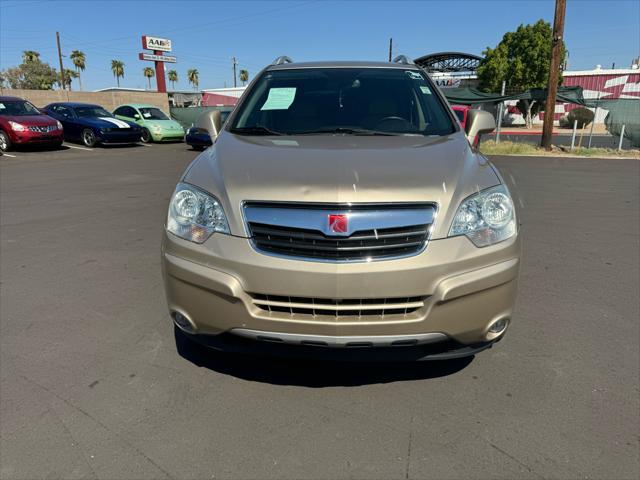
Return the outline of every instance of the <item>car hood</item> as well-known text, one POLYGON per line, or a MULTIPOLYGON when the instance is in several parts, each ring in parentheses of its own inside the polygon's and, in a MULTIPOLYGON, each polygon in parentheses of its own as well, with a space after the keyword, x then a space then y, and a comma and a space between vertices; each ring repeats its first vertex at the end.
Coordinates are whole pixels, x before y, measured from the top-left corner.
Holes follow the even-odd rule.
POLYGON ((490 163, 484 157, 473 152, 462 132, 443 137, 323 135, 319 136, 253 137, 236 135, 223 131, 213 146, 198 157, 185 174, 184 180, 217 196, 225 208, 232 234, 246 235, 242 219, 241 206, 243 201, 269 201, 294 202, 347 203, 433 202, 438 204, 438 220, 434 227, 433 238, 446 237, 450 223, 461 200, 478 191, 501 183, 490 163))
POLYGON ((43 126, 56 125, 56 120, 44 114, 42 115, 5 115, 1 116, 8 121, 13 121, 25 125, 39 126, 43 126))
POLYGON ((134 123, 112 117, 85 117, 80 119, 80 122, 86 125, 98 128, 106 129, 107 128, 113 129, 114 128, 120 128, 124 129, 138 127, 134 123))

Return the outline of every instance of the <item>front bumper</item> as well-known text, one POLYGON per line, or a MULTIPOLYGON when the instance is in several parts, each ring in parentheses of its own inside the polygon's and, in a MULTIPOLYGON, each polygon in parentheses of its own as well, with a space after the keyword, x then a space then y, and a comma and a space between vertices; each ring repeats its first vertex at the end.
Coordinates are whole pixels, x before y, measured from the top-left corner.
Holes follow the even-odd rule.
POLYGON ((211 138, 207 135, 188 134, 185 137, 185 142, 189 145, 194 146, 210 147, 212 144, 211 138))
POLYGON ((11 132, 10 137, 13 144, 20 145, 52 144, 59 144, 63 142, 64 139, 63 130, 57 130, 52 132, 46 133, 32 132, 28 131, 22 132, 11 132))
POLYGON ((98 137, 100 143, 112 145, 119 144, 125 144, 136 143, 141 141, 141 136, 142 132, 139 130, 135 131, 127 131, 105 132, 99 132, 98 137))
POLYGON ((499 337, 490 333, 489 328, 497 319, 511 319, 515 299, 519 266, 520 242, 517 236, 494 246, 478 249, 465 236, 431 241, 425 251, 413 257, 394 260, 344 264, 311 262, 265 255, 254 250, 246 238, 215 234, 201 246, 164 232, 162 251, 163 272, 169 311, 183 315, 191 323, 188 332, 197 335, 219 335, 224 333, 263 332, 266 338, 324 337, 335 340, 335 344, 346 344, 350 338, 365 339, 364 344, 376 345, 374 339, 384 337, 413 337, 428 334, 441 334, 440 340, 449 340, 465 346, 479 345, 484 349, 499 337), (264 310, 257 305, 255 294, 333 299, 363 299, 424 296, 424 306, 409 315, 333 317, 264 310))
POLYGON ((155 132, 150 130, 153 141, 159 142, 166 141, 183 141, 184 139, 185 132, 181 130, 174 130, 155 132))

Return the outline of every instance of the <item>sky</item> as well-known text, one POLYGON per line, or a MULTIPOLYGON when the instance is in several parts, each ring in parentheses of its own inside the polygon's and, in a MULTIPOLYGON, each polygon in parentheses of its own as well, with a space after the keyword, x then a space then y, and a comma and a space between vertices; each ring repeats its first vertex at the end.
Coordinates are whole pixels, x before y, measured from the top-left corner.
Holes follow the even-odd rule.
MULTIPOLYGON (((506 32, 541 18, 553 23, 554 0, 380 1, 351 0, 239 1, 155 0, 151 1, 49 0, 0 0, 0 70, 20 64, 22 50, 37 50, 43 60, 58 68, 55 32, 60 31, 65 68, 71 68, 70 51, 77 49, 86 53, 86 70, 82 75, 84 91, 114 86, 116 82, 110 70, 111 59, 125 62, 125 78, 120 80, 123 87, 145 88, 147 83, 142 69, 153 64, 138 59, 143 34, 171 39, 177 63, 166 65, 177 70, 180 77, 175 89, 191 90, 185 74, 188 69, 198 68, 201 89, 233 86, 232 57, 236 57, 239 69, 248 69, 251 78, 279 55, 287 55, 297 61, 330 60, 387 60, 389 38, 393 37, 395 54, 404 54, 412 58, 439 51, 460 51, 479 55, 487 47, 494 47, 506 32)), ((591 69, 598 64, 607 69, 615 62, 616 67, 628 68, 633 58, 640 55, 640 0, 567 0, 565 40, 569 53, 569 70, 591 69)))

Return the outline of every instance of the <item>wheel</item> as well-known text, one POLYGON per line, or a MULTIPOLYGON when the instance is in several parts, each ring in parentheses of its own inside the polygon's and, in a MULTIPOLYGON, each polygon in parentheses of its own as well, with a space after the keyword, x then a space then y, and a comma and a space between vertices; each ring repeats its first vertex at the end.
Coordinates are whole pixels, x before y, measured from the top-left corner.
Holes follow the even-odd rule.
POLYGON ((3 131, 0 131, 0 151, 4 152, 10 150, 12 146, 12 143, 8 135, 8 134, 3 131))
POLYGON ((151 135, 148 129, 144 128, 143 128, 141 137, 141 141, 144 143, 149 143, 153 140, 152 139, 151 135))
POLYGON ((97 142, 95 134, 92 129, 87 129, 83 130, 81 138, 83 143, 85 146, 90 148, 95 146, 97 142))

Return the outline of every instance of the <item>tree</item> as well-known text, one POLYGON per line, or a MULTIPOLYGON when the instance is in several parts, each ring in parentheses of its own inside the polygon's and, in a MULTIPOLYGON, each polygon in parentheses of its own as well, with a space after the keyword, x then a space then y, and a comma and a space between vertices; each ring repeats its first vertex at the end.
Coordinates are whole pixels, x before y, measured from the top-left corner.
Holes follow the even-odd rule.
MULTIPOLYGON (((64 84, 63 88, 68 88, 69 92, 71 89, 72 80, 76 78, 79 78, 79 73, 73 70, 69 69, 64 69, 64 80, 65 86, 64 84)), ((59 80, 58 83, 59 85, 59 80)))
POLYGON ((33 62, 40 61, 40 53, 36 51, 28 50, 24 50, 23 53, 22 57, 23 63, 33 62))
POLYGON ((244 86, 249 79, 249 72, 245 69, 241 69, 239 72, 239 78, 243 84, 244 86))
POLYGON ((198 90, 197 89, 199 85, 199 73, 197 69, 189 69, 187 72, 187 76, 188 80, 193 86, 194 90, 198 90))
POLYGON ((77 50, 73 50, 70 55, 70 57, 76 69, 77 75, 78 75, 79 85, 80 90, 82 90, 82 83, 81 79, 80 72, 85 70, 86 66, 86 58, 85 54, 81 51, 77 50))
MULTIPOLYGON (((507 32, 497 46, 493 49, 488 47, 483 53, 485 57, 480 63, 477 72, 481 88, 486 91, 499 92, 503 79, 510 91, 517 90, 523 91, 532 88, 545 88, 548 79, 550 64, 550 54, 552 46, 552 30, 550 24, 542 20, 538 20, 534 25, 520 25, 515 32, 507 32)), ((541 105, 534 100, 521 100, 518 108, 525 118, 526 126, 531 129, 534 109, 538 110, 541 105)), ((560 73, 558 80, 559 84, 563 80, 560 73)))
POLYGON ((38 52, 27 51, 28 55, 23 55, 23 63, 15 67, 4 70, 0 75, 2 83, 7 85, 11 88, 16 89, 49 90, 60 80, 56 70, 48 64, 40 61, 38 52), (35 53, 35 55, 30 54, 35 53))
POLYGON ((117 86, 119 87, 120 86, 119 82, 119 78, 124 77, 124 68, 125 66, 124 62, 117 60, 111 60, 111 69, 113 74, 117 81, 117 86))
POLYGON ((175 82, 179 81, 178 80, 178 74, 176 70, 169 70, 167 73, 168 79, 172 84, 172 89, 175 90, 175 82))
POLYGON ((145 67, 144 69, 143 67, 143 75, 147 78, 148 82, 149 90, 151 90, 151 78, 155 77, 155 72, 153 68, 149 67, 145 67))

